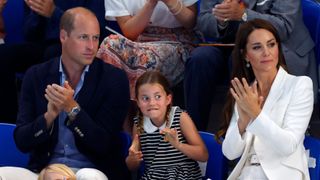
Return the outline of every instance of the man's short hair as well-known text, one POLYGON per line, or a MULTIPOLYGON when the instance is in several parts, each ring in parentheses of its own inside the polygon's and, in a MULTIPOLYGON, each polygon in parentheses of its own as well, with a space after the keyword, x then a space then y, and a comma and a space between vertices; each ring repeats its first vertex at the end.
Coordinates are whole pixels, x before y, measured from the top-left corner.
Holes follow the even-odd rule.
POLYGON ((74 7, 76 8, 67 9, 69 10, 65 11, 61 18, 60 23, 60 30, 65 30, 68 34, 69 36, 70 32, 74 29, 74 23, 76 15, 80 13, 88 14, 93 16, 96 17, 94 13, 90 10, 83 7, 74 7))

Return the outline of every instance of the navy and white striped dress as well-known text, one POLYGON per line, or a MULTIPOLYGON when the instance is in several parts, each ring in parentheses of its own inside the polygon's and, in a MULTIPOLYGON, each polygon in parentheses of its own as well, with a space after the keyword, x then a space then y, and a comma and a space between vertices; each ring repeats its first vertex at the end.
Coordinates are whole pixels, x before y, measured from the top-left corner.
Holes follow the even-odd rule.
MULTIPOLYGON (((164 135, 160 134, 161 129, 165 128, 166 124, 164 124, 159 128, 153 125, 150 119, 144 116, 144 132, 140 135, 141 151, 142 151, 145 165, 145 171, 141 178, 142 179, 150 179, 154 180, 156 179, 175 180, 179 179, 184 180, 194 180, 201 179, 201 172, 199 166, 197 162, 189 158, 181 152, 175 148, 168 142, 164 141, 164 135)), ((180 127, 180 117, 182 110, 178 107, 172 107, 170 114, 169 122, 170 128, 176 128, 178 133, 179 141, 182 143, 186 143, 186 139, 182 135, 180 127)), ((135 125, 137 122, 138 118, 135 118, 135 125)))

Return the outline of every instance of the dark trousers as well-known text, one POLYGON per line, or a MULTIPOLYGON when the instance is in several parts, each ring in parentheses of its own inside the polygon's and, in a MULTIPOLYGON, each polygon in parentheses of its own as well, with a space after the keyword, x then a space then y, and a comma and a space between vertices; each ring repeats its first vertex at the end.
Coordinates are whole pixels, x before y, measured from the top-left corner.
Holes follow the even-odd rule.
POLYGON ((203 47, 199 47, 193 50, 190 57, 187 61, 185 67, 185 77, 184 81, 186 110, 193 120, 198 130, 206 130, 207 128, 210 113, 211 105, 217 85, 225 85, 229 84, 229 68, 228 68, 231 49, 225 48, 220 48, 209 46, 205 46, 203 47))
POLYGON ((48 58, 56 56, 60 54, 61 50, 60 44, 52 44, 48 45, 40 43, 24 43, 22 44, 6 44, 0 45, 0 60, 1 63, 0 68, 0 81, 2 85, 0 89, 0 122, 15 123, 17 115, 18 109, 18 95, 17 93, 18 89, 16 81, 16 72, 24 73, 29 67, 33 65, 41 62, 48 58))

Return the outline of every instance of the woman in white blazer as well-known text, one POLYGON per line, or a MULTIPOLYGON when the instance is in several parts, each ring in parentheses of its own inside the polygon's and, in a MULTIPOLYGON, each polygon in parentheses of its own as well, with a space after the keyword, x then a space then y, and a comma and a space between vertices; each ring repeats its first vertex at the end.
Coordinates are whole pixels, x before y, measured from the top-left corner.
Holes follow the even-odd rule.
POLYGON ((223 127, 218 136, 226 135, 222 147, 223 153, 228 159, 233 160, 241 157, 236 166, 231 173, 228 179, 233 180, 237 179, 254 180, 262 179, 279 180, 287 179, 294 180, 309 180, 309 176, 307 162, 307 158, 303 144, 304 138, 304 134, 307 128, 313 109, 313 97, 312 82, 310 78, 305 76, 298 77, 288 74, 285 67, 285 63, 281 49, 280 39, 274 27, 268 22, 264 20, 256 19, 242 24, 237 34, 236 43, 233 53, 233 68, 230 92, 228 98, 224 113, 223 127))

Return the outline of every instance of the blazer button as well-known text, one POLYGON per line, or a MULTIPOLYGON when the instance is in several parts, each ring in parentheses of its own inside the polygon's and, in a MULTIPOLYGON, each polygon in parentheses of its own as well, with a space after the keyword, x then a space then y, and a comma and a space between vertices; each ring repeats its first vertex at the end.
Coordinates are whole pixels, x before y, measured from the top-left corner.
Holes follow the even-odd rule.
POLYGON ((47 156, 50 157, 50 152, 49 153, 48 151, 47 156))

